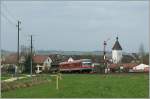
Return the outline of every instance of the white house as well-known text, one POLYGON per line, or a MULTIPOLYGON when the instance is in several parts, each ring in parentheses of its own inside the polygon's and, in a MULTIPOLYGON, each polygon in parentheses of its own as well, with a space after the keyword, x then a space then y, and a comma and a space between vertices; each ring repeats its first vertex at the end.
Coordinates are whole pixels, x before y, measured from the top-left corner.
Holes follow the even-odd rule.
POLYGON ((35 55, 33 58, 34 63, 36 64, 36 69, 37 67, 36 72, 37 73, 39 73, 46 69, 48 69, 48 71, 51 67, 52 60, 51 59, 49 56, 41 55, 35 55))
POLYGON ((112 49, 112 59, 113 63, 118 64, 116 63, 121 63, 122 57, 122 48, 118 40, 118 37, 116 37, 116 41, 112 49))
POLYGON ((50 69, 52 61, 50 57, 47 57, 45 61, 43 63, 44 66, 48 66, 50 69))
POLYGON ((40 73, 44 70, 44 66, 38 65, 37 63, 36 67, 36 71, 34 72, 39 73, 40 73))
POLYGON ((140 64, 138 65, 134 67, 133 66, 133 70, 137 71, 142 70, 140 71, 144 71, 144 69, 149 67, 149 65, 144 64, 140 64))

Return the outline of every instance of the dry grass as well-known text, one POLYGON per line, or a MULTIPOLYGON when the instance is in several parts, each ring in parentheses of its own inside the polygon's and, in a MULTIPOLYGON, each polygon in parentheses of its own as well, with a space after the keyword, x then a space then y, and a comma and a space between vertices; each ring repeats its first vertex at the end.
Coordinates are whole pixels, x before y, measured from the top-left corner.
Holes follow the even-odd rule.
POLYGON ((27 78, 20 80, 19 80, 12 82, 2 82, 1 85, 1 90, 2 92, 12 90, 14 90, 18 88, 22 88, 31 87, 31 86, 40 84, 49 82, 49 80, 44 77, 33 77, 31 78, 27 78))

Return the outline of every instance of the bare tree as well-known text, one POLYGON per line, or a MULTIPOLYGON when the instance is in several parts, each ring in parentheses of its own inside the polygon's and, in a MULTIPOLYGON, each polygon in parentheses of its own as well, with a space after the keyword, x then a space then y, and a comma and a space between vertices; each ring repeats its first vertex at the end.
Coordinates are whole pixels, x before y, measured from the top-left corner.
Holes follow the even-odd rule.
POLYGON ((29 54, 30 50, 30 48, 24 45, 21 45, 21 53, 19 53, 23 56, 27 56, 25 55, 29 54))
POLYGON ((144 44, 143 46, 142 42, 139 48, 139 58, 142 63, 143 63, 145 54, 144 44))

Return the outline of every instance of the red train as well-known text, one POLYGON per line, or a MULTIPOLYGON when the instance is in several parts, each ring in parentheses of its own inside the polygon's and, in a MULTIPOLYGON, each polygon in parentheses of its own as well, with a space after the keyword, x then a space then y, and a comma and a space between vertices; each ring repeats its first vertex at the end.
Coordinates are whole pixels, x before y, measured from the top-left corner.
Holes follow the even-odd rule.
POLYGON ((81 59, 79 60, 74 60, 70 62, 61 62, 59 65, 59 70, 62 72, 76 72, 74 71, 83 72, 93 72, 94 66, 93 68, 91 59, 81 59))

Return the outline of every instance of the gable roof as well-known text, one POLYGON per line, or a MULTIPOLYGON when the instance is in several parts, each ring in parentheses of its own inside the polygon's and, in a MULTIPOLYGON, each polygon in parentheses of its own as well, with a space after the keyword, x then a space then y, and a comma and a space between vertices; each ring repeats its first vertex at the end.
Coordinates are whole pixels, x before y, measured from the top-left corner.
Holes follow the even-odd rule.
POLYGON ((112 49, 113 50, 122 50, 122 48, 118 40, 118 37, 116 37, 116 41, 112 49))
POLYGON ((11 54, 5 57, 5 58, 2 62, 2 64, 17 64, 18 62, 17 58, 17 54, 16 53, 12 53, 14 54, 11 54))
POLYGON ((63 58, 61 55, 57 54, 50 54, 49 56, 51 59, 52 60, 52 64, 58 64, 63 58))
POLYGON ((34 63, 39 63, 40 64, 44 62, 49 56, 43 55, 35 55, 34 57, 33 55, 33 59, 34 63))
MULTIPOLYGON (((12 53, 6 56, 2 59, 2 64, 18 64, 18 54, 16 53, 12 53)), ((21 55, 19 57, 19 63, 23 63, 25 60, 25 56, 21 55)))
POLYGON ((119 66, 130 69, 138 65, 139 64, 133 63, 126 63, 122 64, 111 64, 107 67, 114 69, 113 68, 121 67, 119 66))

